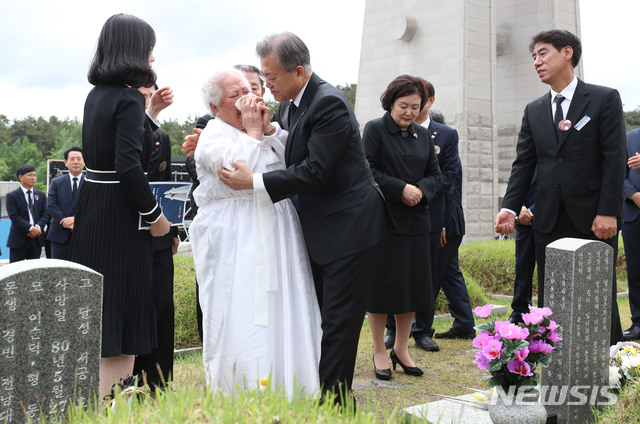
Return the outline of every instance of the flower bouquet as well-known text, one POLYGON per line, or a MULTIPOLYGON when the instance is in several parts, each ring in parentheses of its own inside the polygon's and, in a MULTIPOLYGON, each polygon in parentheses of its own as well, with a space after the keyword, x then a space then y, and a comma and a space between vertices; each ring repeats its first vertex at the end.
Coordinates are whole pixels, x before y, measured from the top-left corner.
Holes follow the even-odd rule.
POLYGON ((610 348, 609 385, 614 389, 619 389, 629 381, 640 377, 640 344, 633 342, 620 342, 610 348))
MULTIPOLYGON (((529 306, 530 312, 522 315, 524 323, 514 324, 507 321, 494 321, 474 327, 479 333, 473 341, 473 346, 480 350, 476 353, 474 362, 479 368, 488 371, 492 376, 488 382, 489 387, 501 386, 506 394, 510 387, 514 387, 516 392, 520 390, 526 390, 536 387, 539 381, 538 365, 547 368, 551 360, 551 353, 555 348, 555 344, 562 339, 556 331, 560 326, 548 318, 553 312, 548 308, 540 308, 529 306)), ((474 308, 475 315, 481 318, 487 318, 491 312, 492 304, 474 308)))

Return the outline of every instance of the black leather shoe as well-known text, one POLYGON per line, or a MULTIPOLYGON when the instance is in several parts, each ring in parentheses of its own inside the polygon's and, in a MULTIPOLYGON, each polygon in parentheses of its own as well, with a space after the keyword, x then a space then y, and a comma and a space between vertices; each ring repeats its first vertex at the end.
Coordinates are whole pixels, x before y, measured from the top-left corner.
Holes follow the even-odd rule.
POLYGON ((459 330, 452 327, 448 330, 444 332, 435 334, 433 338, 450 339, 473 339, 476 335, 475 331, 469 331, 459 330))
POLYGON ((384 380, 390 380, 391 378, 391 370, 390 368, 384 369, 378 369, 375 364, 375 356, 373 359, 374 368, 374 372, 377 379, 384 380))
POLYGON ((435 352, 440 350, 439 346, 433 341, 431 337, 426 336, 423 336, 419 337, 414 337, 415 341, 415 346, 423 350, 430 352, 435 352))
POLYGON ((517 314, 513 315, 509 318, 509 322, 516 325, 520 323, 524 323, 524 322, 521 315, 520 314, 517 314))
POLYGON ((422 376, 424 373, 420 368, 416 367, 412 367, 404 365, 397 356, 393 348, 390 353, 390 357, 393 365, 393 369, 396 370, 396 365, 399 364, 402 368, 405 374, 413 376, 422 376))
POLYGON ((395 341, 395 336, 391 334, 386 334, 384 338, 384 343, 386 348, 389 349, 393 348, 395 341))
POLYGON ((623 334, 623 338, 625 341, 629 341, 636 340, 640 339, 640 326, 631 326, 629 329, 625 330, 623 334))

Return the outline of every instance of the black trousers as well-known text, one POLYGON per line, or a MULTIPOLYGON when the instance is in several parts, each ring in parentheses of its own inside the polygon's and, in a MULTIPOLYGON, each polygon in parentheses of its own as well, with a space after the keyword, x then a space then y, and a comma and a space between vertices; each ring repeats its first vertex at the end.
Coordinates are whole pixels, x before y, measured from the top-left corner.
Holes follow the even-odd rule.
POLYGON ((640 326, 640 219, 636 219, 635 221, 623 223, 622 233, 626 258, 627 271, 629 288, 629 301, 632 318, 632 326, 640 326))
POLYGON ((614 249, 612 273, 613 274, 612 289, 611 324, 610 344, 613 345, 623 340, 622 331, 617 302, 617 285, 615 265, 617 261, 618 245, 618 236, 603 240, 597 239, 594 233, 586 234, 582 233, 575 228, 568 213, 562 203, 561 205, 556 224, 551 233, 546 234, 535 231, 536 256, 538 264, 538 306, 542 307, 544 303, 545 254, 546 246, 552 242, 562 238, 569 237, 602 241, 608 244, 614 249))
POLYGON ((536 259, 536 248, 533 227, 530 225, 523 225, 516 223, 515 227, 516 231, 515 244, 515 269, 514 294, 511 306, 513 311, 511 316, 515 317, 529 312, 528 305, 532 304, 532 282, 536 259))
POLYGON ((323 393, 334 393, 338 395, 337 403, 341 401, 340 396, 348 397, 351 390, 360 334, 367 305, 371 294, 368 288, 370 282, 377 271, 377 265, 380 260, 379 245, 377 244, 364 250, 325 265, 320 265, 311 260, 312 269, 316 291, 321 312, 323 333, 321 343, 321 355, 319 367, 319 378, 323 393))
POLYGON ((174 338, 174 310, 173 293, 174 271, 172 247, 154 251, 153 268, 158 345, 150 354, 137 356, 134 365, 134 374, 146 373, 146 380, 150 387, 154 389, 158 386, 164 386, 163 381, 168 381, 172 378, 173 370, 174 338))

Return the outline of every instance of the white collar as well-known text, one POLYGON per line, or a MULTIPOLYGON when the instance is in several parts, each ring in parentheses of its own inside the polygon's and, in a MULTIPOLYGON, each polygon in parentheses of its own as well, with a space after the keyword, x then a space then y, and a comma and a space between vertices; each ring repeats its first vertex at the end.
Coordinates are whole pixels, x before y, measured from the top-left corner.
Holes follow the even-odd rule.
POLYGON ((564 97, 571 102, 577 87, 578 81, 577 77, 574 76, 574 78, 570 84, 566 87, 559 93, 550 88, 552 102, 554 100, 557 94, 561 94, 564 97))

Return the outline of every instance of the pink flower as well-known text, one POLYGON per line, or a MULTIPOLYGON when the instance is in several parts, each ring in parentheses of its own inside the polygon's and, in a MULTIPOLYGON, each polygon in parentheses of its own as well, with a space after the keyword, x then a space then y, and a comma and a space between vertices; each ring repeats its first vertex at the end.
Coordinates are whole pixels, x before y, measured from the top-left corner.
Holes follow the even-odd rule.
POLYGON ((478 349, 482 349, 490 340, 494 340, 494 336, 490 333, 486 331, 482 331, 484 332, 480 332, 474 339, 473 342, 473 346, 477 348, 478 349))
POLYGON ((475 356, 475 360, 473 362, 481 369, 488 371, 489 361, 490 363, 489 359, 484 356, 481 351, 477 351, 475 356))
POLYGON ((509 321, 496 321, 494 324, 494 334, 500 334, 500 330, 505 327, 508 327, 512 325, 509 321))
POLYGON ((554 350, 555 348, 549 344, 541 340, 535 340, 531 341, 528 347, 530 353, 542 353, 547 354, 554 350))
POLYGON ((482 354, 489 360, 495 359, 500 357, 502 352, 502 342, 494 339, 490 339, 481 350, 482 354))
POLYGON ((550 308, 546 307, 540 308, 529 305, 529 308, 530 312, 533 312, 541 315, 545 317, 547 317, 552 314, 552 312, 550 308))
POLYGON ((509 323, 508 325, 501 326, 499 330, 499 334, 503 337, 507 339, 518 339, 522 340, 526 339, 529 335, 528 329, 519 326, 514 324, 509 323))
POLYGON ((486 318, 491 314, 491 310, 493 305, 489 304, 488 304, 474 308, 474 314, 478 317, 482 318, 486 318))
POLYGON ((546 327, 548 330, 552 330, 552 331, 558 328, 559 326, 555 321, 551 320, 548 326, 546 327))
POLYGON ((558 342, 556 341, 564 340, 560 337, 559 337, 558 333, 552 331, 548 334, 547 339, 553 342, 558 342))
POLYGON ((513 352, 516 354, 516 358, 521 361, 525 361, 523 360, 528 356, 529 352, 529 351, 528 347, 525 347, 520 350, 513 352))
POLYGON ((531 313, 526 313, 521 315, 523 320, 525 324, 530 325, 534 325, 539 324, 544 320, 544 316, 542 314, 535 312, 529 312, 531 313))
POLYGON ((507 363, 507 368, 511 373, 518 374, 524 376, 532 376, 533 374, 528 363, 524 361, 516 359, 507 363))

